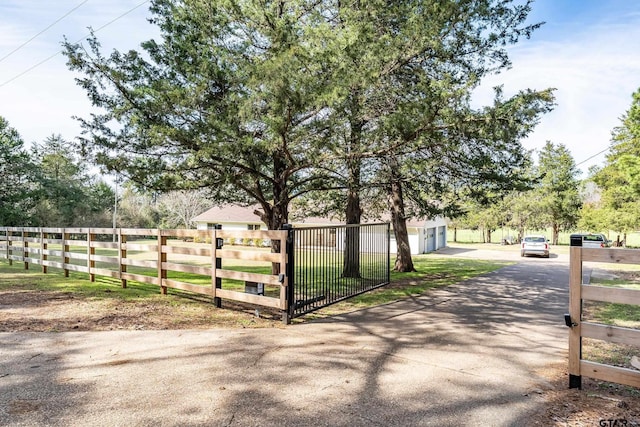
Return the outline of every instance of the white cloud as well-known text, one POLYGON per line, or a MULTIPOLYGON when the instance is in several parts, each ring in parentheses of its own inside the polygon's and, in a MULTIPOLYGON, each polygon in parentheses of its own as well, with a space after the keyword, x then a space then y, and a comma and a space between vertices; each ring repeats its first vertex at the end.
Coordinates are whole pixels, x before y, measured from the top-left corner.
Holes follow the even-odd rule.
POLYGON ((504 83, 506 95, 527 87, 538 89, 554 87, 557 105, 554 111, 544 117, 535 131, 524 143, 527 148, 540 149, 547 140, 567 146, 575 159, 581 169, 586 172, 589 166, 603 163, 605 154, 586 160, 609 146, 611 132, 619 123, 619 119, 630 106, 632 93, 640 87, 640 23, 640 14, 625 14, 625 20, 620 19, 614 24, 596 23, 592 25, 581 25, 582 30, 557 34, 556 39, 537 42, 533 40, 525 41, 511 50, 513 69, 486 80, 478 94, 478 100, 487 99, 487 88, 504 83))

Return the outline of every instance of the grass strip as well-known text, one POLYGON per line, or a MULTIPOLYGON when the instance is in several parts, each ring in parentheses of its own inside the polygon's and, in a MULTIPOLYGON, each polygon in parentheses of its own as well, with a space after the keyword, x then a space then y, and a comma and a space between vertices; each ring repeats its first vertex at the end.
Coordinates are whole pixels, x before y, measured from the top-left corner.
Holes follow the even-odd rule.
MULTIPOLYGON (((375 291, 360 295, 349 300, 345 304, 358 308, 383 304, 411 295, 420 294, 431 288, 446 286, 469 278, 496 270, 508 264, 504 262, 446 258, 427 255, 414 256, 415 272, 405 273, 391 272, 391 284, 375 291)), ((159 286, 129 281, 126 288, 121 288, 120 280, 97 276, 95 282, 90 282, 86 273, 69 272, 69 277, 64 277, 61 270, 50 268, 47 274, 40 272, 38 266, 34 266, 29 270, 24 270, 21 263, 15 263, 11 267, 6 260, 0 260, 0 291, 15 290, 27 290, 52 291, 76 294, 80 297, 96 299, 108 298, 137 299, 156 296, 159 292, 159 286)), ((170 278, 194 284, 209 285, 212 280, 208 277, 189 273, 171 272, 170 278)), ((245 266, 234 266, 228 268, 259 273, 269 274, 269 267, 245 266)), ((152 270, 129 268, 130 272, 154 276, 152 270)), ((222 286, 231 289, 241 289, 243 284, 229 281, 222 286)))
POLYGON ((511 262, 479 260, 444 257, 433 254, 413 255, 414 266, 417 271, 404 273, 391 271, 391 284, 357 296, 323 309, 322 313, 331 315, 374 306, 386 304, 410 296, 419 295, 431 289, 449 286, 471 278, 489 273, 514 263, 511 262))

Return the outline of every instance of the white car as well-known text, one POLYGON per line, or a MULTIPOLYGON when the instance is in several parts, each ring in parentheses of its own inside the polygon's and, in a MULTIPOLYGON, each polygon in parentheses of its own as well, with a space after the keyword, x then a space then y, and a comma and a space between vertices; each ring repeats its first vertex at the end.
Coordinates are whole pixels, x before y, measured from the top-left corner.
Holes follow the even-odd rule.
POLYGON ((596 234, 590 233, 588 234, 572 234, 570 238, 575 239, 582 240, 581 247, 592 248, 605 248, 610 247, 612 242, 606 238, 605 234, 596 234))
POLYGON ((546 237, 542 235, 528 235, 523 238, 521 245, 521 250, 520 252, 522 257, 529 255, 536 255, 544 257, 549 259, 549 243, 546 237))

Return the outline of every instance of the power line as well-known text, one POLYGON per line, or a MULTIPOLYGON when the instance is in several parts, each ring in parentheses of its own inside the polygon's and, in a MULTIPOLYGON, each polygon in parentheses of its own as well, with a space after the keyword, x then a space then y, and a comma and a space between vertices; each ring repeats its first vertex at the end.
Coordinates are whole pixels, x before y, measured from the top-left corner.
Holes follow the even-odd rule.
MULTIPOLYGON (((56 52, 52 55, 39 62, 20 73, 19 74, 0 84, 0 88, 16 80, 34 69, 47 62, 62 52, 62 50, 56 52)), ((132 12, 140 7, 145 4, 149 2, 149 0, 145 0, 126 12, 117 17, 103 25, 97 29, 92 32, 96 33, 132 12)), ((91 35, 90 32, 73 43, 78 43, 91 35)))
MULTIPOLYGON (((149 2, 149 0, 145 0, 140 3, 121 15, 108 22, 94 31, 95 32, 97 32, 101 30, 115 22, 130 13, 137 9, 143 5, 149 2)), ((89 36, 91 34, 87 34, 87 35, 83 37, 75 42, 76 43, 80 42, 83 39, 89 36)))
POLYGON ((610 148, 611 147, 607 147, 607 148, 595 154, 584 160, 579 163, 576 164, 576 166, 578 166, 592 159, 609 150, 610 148))
POLYGON ((66 13, 64 15, 42 30, 25 42, 1 58, 0 59, 0 63, 6 59, 24 47, 39 36, 48 30, 56 24, 68 16, 90 0, 84 0, 84 1, 66 13))

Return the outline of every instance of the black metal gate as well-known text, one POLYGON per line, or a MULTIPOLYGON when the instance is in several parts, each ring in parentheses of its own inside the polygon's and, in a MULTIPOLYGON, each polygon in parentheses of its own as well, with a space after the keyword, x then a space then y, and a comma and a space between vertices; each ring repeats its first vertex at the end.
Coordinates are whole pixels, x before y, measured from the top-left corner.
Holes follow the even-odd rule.
POLYGON ((389 283, 390 267, 390 226, 387 222, 379 224, 369 224, 295 228, 285 227, 289 230, 288 248, 289 258, 287 275, 289 280, 288 297, 288 316, 294 318, 379 287, 389 283))

